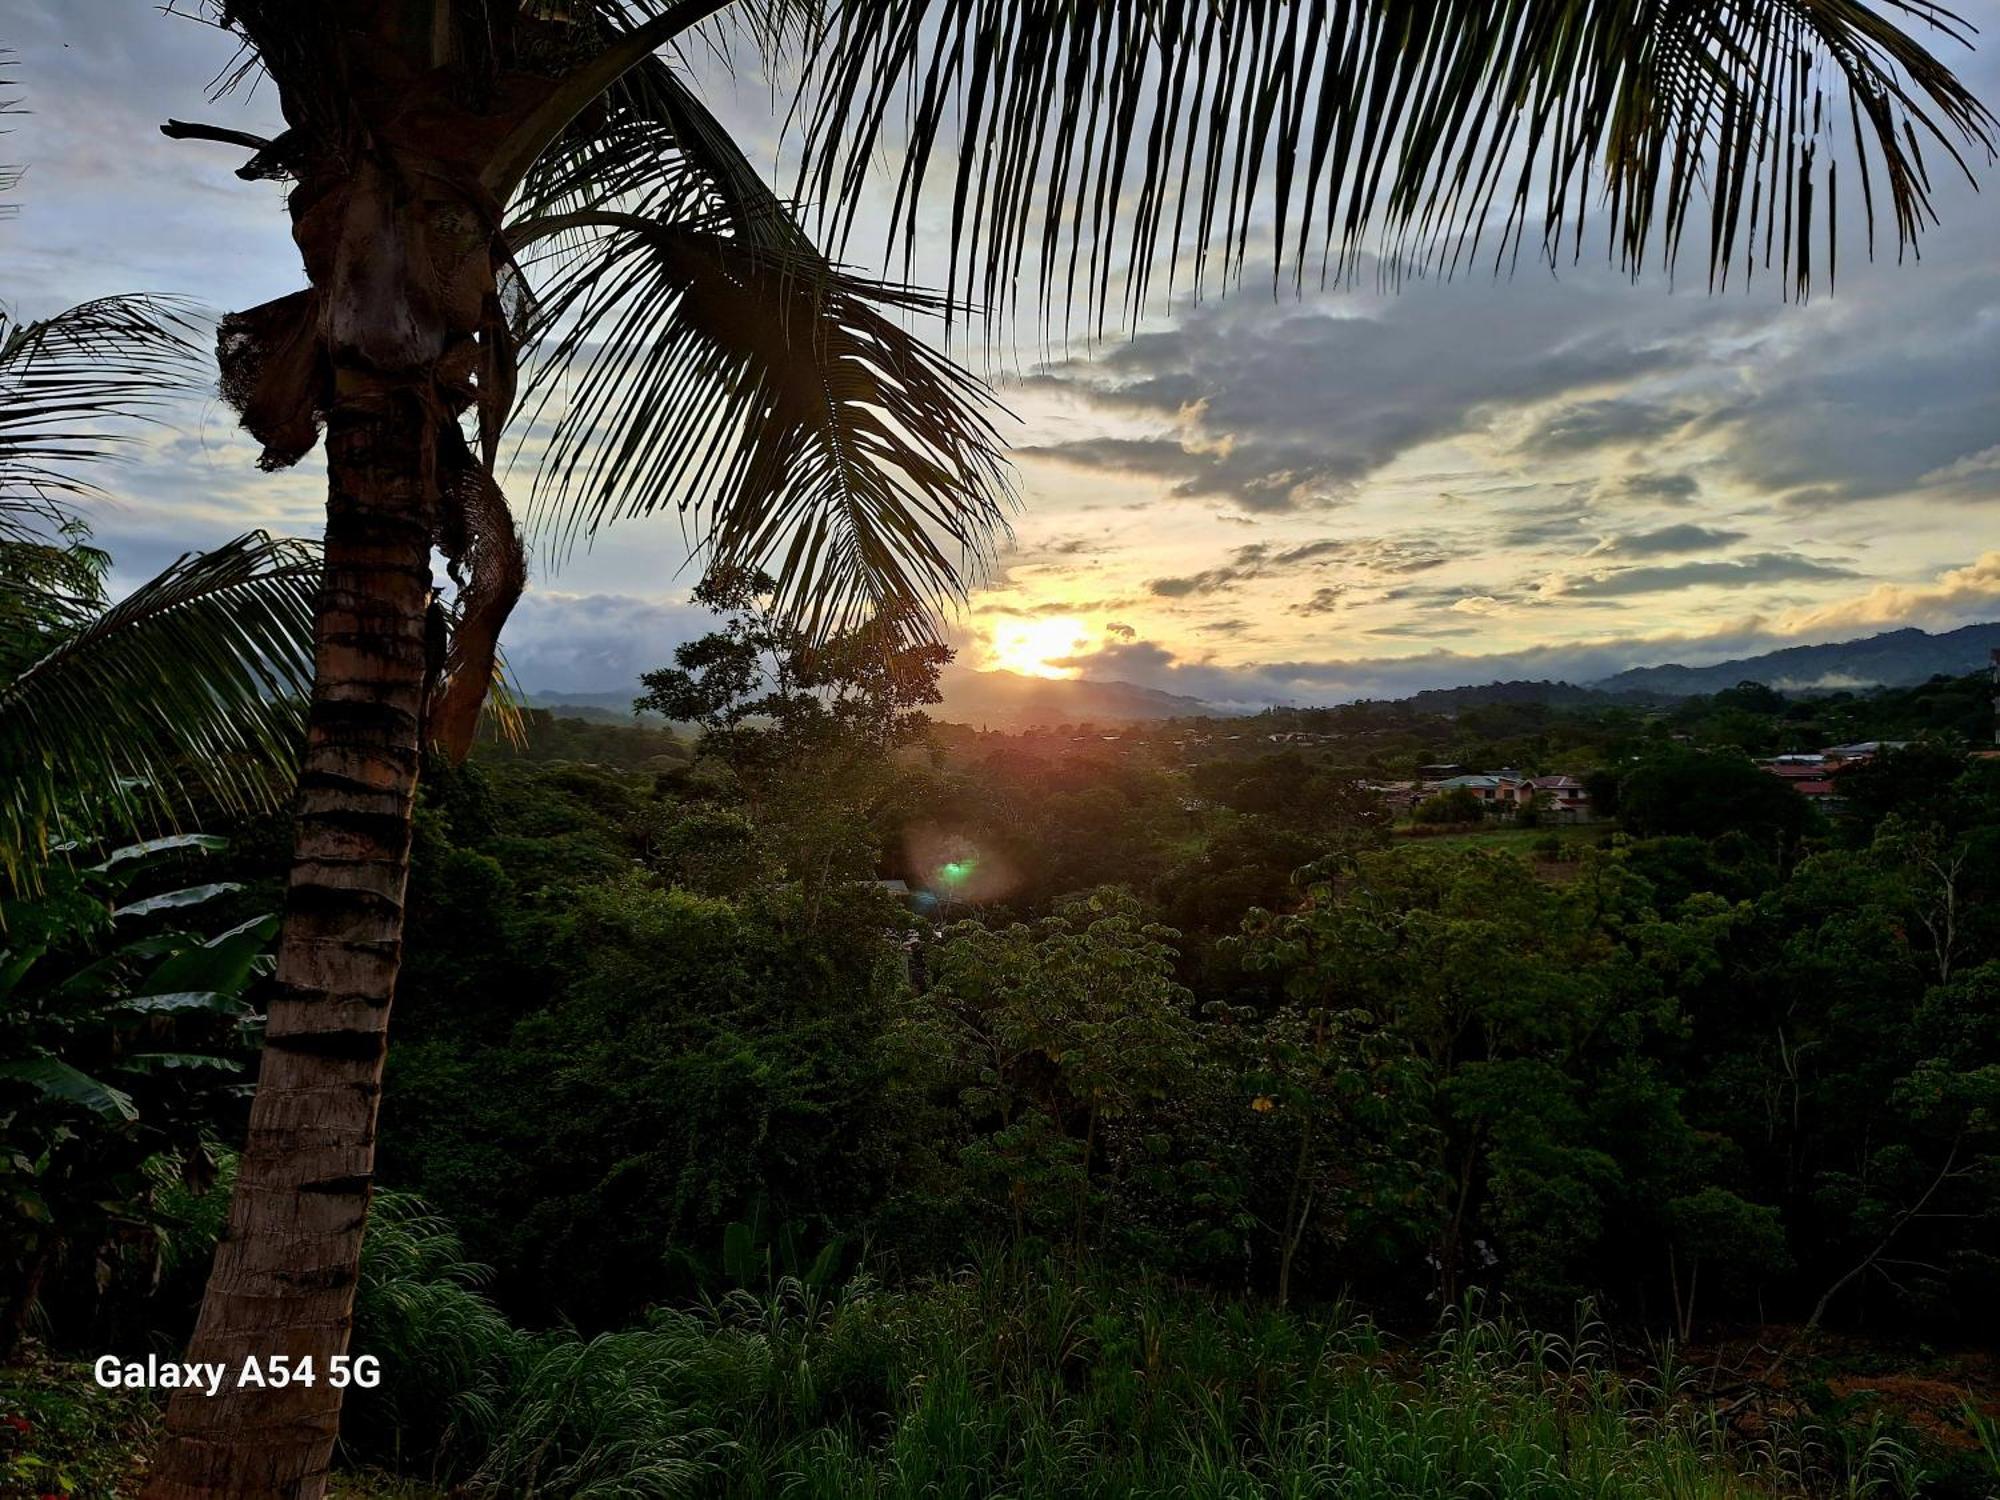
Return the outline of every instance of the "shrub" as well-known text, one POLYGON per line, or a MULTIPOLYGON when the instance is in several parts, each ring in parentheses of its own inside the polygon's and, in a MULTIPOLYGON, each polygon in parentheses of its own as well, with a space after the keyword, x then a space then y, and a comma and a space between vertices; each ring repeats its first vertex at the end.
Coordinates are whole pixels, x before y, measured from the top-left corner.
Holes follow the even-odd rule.
POLYGON ((1478 822, 1486 815, 1487 807, 1470 788, 1457 787, 1436 794, 1420 802, 1412 814, 1416 821, 1425 824, 1444 824, 1478 822))

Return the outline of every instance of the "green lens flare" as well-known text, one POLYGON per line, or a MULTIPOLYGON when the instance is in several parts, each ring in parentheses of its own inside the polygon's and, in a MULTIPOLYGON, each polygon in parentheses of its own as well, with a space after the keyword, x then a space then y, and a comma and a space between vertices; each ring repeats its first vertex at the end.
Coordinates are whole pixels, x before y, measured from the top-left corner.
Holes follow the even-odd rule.
POLYGON ((973 863, 967 859, 947 863, 941 867, 939 873, 942 880, 951 884, 960 883, 972 873, 973 863))

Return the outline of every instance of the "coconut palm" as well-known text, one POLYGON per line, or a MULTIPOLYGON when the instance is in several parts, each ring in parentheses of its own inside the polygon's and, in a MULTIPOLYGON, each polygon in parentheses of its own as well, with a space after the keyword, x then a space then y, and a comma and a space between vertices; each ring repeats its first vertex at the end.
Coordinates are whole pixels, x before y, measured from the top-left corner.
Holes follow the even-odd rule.
POLYGON ((105 591, 109 558, 93 546, 75 504, 93 493, 87 473, 112 453, 120 426, 187 382, 194 367, 187 317, 171 302, 126 295, 95 300, 24 325, 0 315, 0 888, 33 884, 51 837, 70 818, 88 835, 149 812, 170 814, 192 792, 228 811, 270 807, 288 790, 311 674, 312 606, 318 561, 309 546, 252 532, 210 552, 190 553, 113 604, 105 591))
POLYGON ((1376 251, 1385 267, 1448 270, 1485 255, 1577 253, 1587 201, 1603 193, 1611 254, 1630 270, 1677 254, 1702 200, 1713 277, 1768 265, 1794 293, 1831 274, 1835 185, 1908 244, 1929 217, 1934 170, 1988 139, 1992 119, 1906 26, 1958 39, 1962 27, 1931 0, 360 0, 213 0, 209 16, 243 41, 242 77, 268 77, 287 123, 276 139, 171 121, 166 132, 247 149, 240 176, 283 180, 306 288, 226 320, 219 344, 224 389, 276 468, 324 441, 329 479, 318 650, 276 996, 242 1172, 192 1349, 199 1360, 311 1355, 322 1379, 175 1403, 149 1495, 316 1495, 323 1488, 341 1397, 323 1374, 346 1340, 373 1163, 375 1116, 398 960, 413 797, 425 746, 461 754, 526 568, 495 466, 517 409, 533 417, 539 512, 559 542, 623 517, 673 509, 694 529, 706 565, 769 572, 788 615, 815 635, 956 598, 1003 522, 1009 494, 981 386, 910 332, 910 318, 976 299, 1003 330, 1021 298, 1101 324, 1137 311, 1160 276, 1225 282, 1266 252, 1293 276, 1349 277, 1376 251), (706 22, 702 50, 802 75, 792 126, 805 214, 762 177, 703 102, 683 45, 706 22), (836 264, 882 157, 899 160, 887 253, 912 255, 924 202, 948 197, 950 281, 941 299, 836 264), (451 605, 433 608, 432 548, 450 561, 451 605))

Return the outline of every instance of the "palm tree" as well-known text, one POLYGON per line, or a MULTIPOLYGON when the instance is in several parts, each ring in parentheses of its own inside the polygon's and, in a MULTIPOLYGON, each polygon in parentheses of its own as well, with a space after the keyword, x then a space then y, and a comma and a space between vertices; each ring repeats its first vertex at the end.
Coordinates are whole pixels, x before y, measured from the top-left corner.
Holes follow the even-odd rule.
POLYGON ((1391 268, 1453 269, 1483 252, 1576 254, 1593 179, 1603 184, 1612 253, 1631 270, 1678 253, 1696 200, 1707 198, 1711 274, 1772 265, 1796 293, 1830 271, 1837 158, 1904 245, 1930 214, 1930 161, 1988 143, 1992 118, 1903 25, 1963 30, 1928 0, 694 0, 211 0, 211 17, 243 41, 242 77, 268 76, 288 126, 276 139, 170 121, 166 133, 249 149, 240 176, 283 179, 307 288, 226 320, 219 340, 224 389, 276 468, 325 439, 329 479, 325 569, 291 884, 251 1134, 192 1350, 198 1360, 311 1356, 321 1379, 175 1402, 150 1496, 315 1496, 323 1488, 341 1402, 324 1371, 347 1340, 399 946, 413 798, 425 746, 462 754, 525 563, 494 467, 520 392, 548 424, 536 494, 557 538, 671 506, 697 527, 708 564, 770 572, 789 614, 814 634, 957 594, 1005 517, 1007 483, 979 385, 908 332, 905 315, 977 298, 996 321, 1012 315, 1024 279, 1037 305, 1079 309, 1093 325, 1139 310, 1156 273, 1239 277, 1268 217, 1280 267, 1346 279, 1375 246, 1391 268), (804 73, 795 126, 810 224, 751 167, 668 50, 723 11, 707 42, 804 73), (951 158, 951 282, 942 300, 835 265, 885 144, 902 156, 888 246, 911 254, 933 164, 951 158), (434 609, 431 548, 444 552, 459 588, 434 609))
POLYGON ((173 303, 127 295, 93 300, 39 321, 19 325, 0 312, 0 889, 33 885, 53 834, 75 819, 75 833, 96 836, 107 821, 133 823, 148 811, 169 814, 192 792, 229 811, 275 806, 288 791, 310 679, 311 621, 318 558, 303 544, 252 532, 208 553, 190 553, 113 604, 106 593, 107 556, 92 546, 75 503, 93 493, 86 472, 109 455, 120 435, 116 429, 189 380, 196 353, 185 314, 173 303))

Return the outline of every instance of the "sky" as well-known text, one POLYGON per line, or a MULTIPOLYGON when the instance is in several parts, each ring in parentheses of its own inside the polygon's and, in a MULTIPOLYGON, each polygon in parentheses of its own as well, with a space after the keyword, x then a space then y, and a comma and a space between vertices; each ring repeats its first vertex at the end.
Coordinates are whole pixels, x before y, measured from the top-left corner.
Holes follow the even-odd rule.
MULTIPOLYGON (((1985 194, 1942 177, 1920 259, 1863 259, 1858 216, 1847 225, 1838 287, 1800 306, 1781 300, 1775 276, 1714 296, 1699 265, 1636 283, 1601 262, 1375 289, 1272 295, 1268 269, 1225 298, 1159 303, 1138 328, 1034 357, 969 354, 1004 401, 1021 499, 1010 540, 950 627, 961 666, 1132 681, 1231 707, 1324 702, 1508 677, 1591 679, 1634 665, 1707 662, 1800 642, 1843 639, 1908 624, 1939 630, 2000 614, 2000 173, 1984 168, 1985 194)), ((270 89, 209 102, 207 89, 233 53, 227 37, 143 0, 0 0, 0 48, 12 48, 23 103, 0 157, 29 165, 0 234, 0 300, 23 317, 111 291, 172 292, 219 313, 286 293, 301 283, 277 185, 237 181, 238 151, 158 135, 169 116, 276 133, 270 89)), ((502 641, 517 679, 533 690, 620 691, 705 627, 677 521, 626 521, 566 559, 535 548, 530 587, 502 641)), ((268 476, 224 405, 192 400, 129 449, 91 520, 128 581, 253 526, 307 535, 318 527, 324 474, 314 461, 268 476)), ((776 154, 779 120, 767 83, 705 68, 704 93, 761 161, 776 154)), ((1946 53, 1990 107, 2000 101, 2000 0, 1968 0, 1960 9, 1990 32, 1982 51, 1946 53)), ((530 475, 518 469, 505 482, 524 501, 530 475)))

